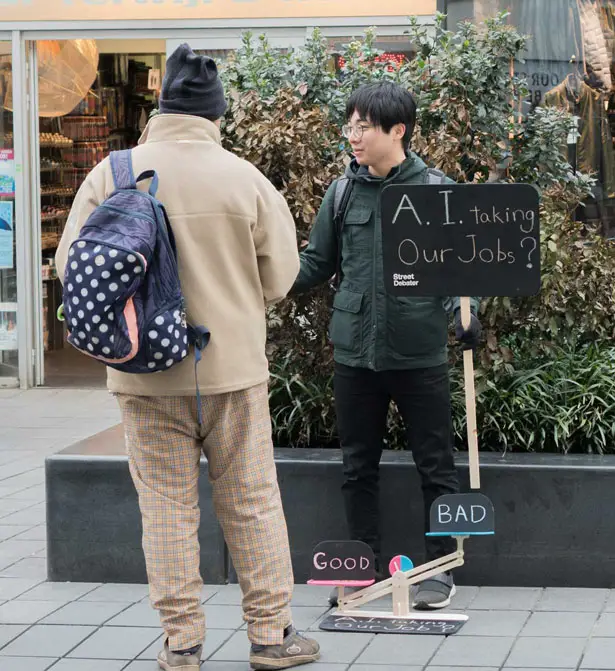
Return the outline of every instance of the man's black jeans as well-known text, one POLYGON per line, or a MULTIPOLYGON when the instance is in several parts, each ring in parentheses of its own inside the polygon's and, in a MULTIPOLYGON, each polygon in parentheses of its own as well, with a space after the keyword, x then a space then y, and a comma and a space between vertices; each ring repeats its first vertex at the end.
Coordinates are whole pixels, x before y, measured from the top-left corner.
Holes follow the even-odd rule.
MULTIPOLYGON (((379 561, 381 549, 379 527, 379 465, 382 454, 387 415, 391 399, 396 403, 406 428, 408 443, 421 478, 425 513, 425 531, 429 531, 429 512, 432 503, 438 496, 458 492, 459 486, 454 463, 449 374, 447 365, 423 369, 375 372, 364 368, 352 368, 336 363, 334 384, 338 430, 343 454, 344 472, 343 494, 350 537, 354 540, 361 540, 371 546, 379 561)), ((450 538, 426 537, 426 553, 428 561, 454 551, 455 545, 450 538)))

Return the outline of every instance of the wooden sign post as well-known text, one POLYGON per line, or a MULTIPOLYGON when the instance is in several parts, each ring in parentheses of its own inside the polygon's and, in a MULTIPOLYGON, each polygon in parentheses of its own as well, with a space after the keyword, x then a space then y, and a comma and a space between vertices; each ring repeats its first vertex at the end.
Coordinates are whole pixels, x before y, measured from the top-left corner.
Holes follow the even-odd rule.
MULTIPOLYGON (((480 481, 479 460, 477 426, 476 413, 476 400, 474 378, 474 371, 473 354, 472 350, 465 350, 463 353, 464 375, 464 381, 466 412, 468 450, 470 485, 471 489, 480 489, 480 481)), ((462 326, 466 329, 470 328, 471 318, 470 297, 461 297, 460 304, 462 326)))

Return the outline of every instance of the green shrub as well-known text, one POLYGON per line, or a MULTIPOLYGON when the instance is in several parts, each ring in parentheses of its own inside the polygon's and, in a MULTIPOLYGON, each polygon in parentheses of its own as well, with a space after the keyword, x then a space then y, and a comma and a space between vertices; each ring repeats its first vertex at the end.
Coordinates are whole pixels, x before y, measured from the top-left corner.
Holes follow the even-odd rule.
MULTIPOLYGON (((344 169, 347 147, 339 132, 349 92, 364 82, 391 78, 415 93, 419 107, 413 147, 431 165, 442 169, 461 182, 481 182, 494 179, 534 184, 542 190, 541 223, 542 290, 539 296, 520 299, 492 298, 483 302, 481 316, 485 329, 485 345, 479 353, 477 372, 479 434, 481 448, 597 452, 613 450, 612 391, 607 382, 613 379, 611 350, 590 346, 594 340, 610 345, 615 335, 615 246, 573 220, 573 212, 594 183, 590 176, 573 173, 560 150, 565 142, 570 117, 554 109, 539 109, 523 118, 513 112, 528 91, 523 80, 511 75, 510 63, 522 53, 527 38, 508 26, 504 13, 480 26, 464 24, 456 32, 446 31, 439 17, 434 34, 411 19, 407 35, 418 57, 398 68, 379 61, 374 29, 343 47, 344 67, 338 75, 331 66, 333 56, 322 34, 316 29, 304 47, 283 52, 272 48, 264 37, 244 36, 243 45, 222 73, 232 99, 223 129, 223 144, 261 169, 286 198, 297 223, 298 244, 305 240, 327 187, 344 169)), ((331 308, 331 292, 325 287, 296 299, 290 299, 269 310, 268 352, 271 362, 271 410, 278 445, 329 445, 335 442, 333 395, 331 383, 332 351, 326 334, 331 308)), ((461 449, 465 442, 463 401, 457 352, 451 349, 456 441, 461 449)), ((389 415, 389 447, 403 447, 405 438, 397 413, 389 415)))
MULTIPOLYGON (((525 359, 519 367, 501 371, 497 377, 490 371, 479 371, 476 378, 478 438, 482 450, 603 454, 615 451, 615 348, 593 344, 574 349, 555 349, 551 359, 525 359)), ((276 446, 315 447, 337 446, 331 375, 321 378, 306 376, 298 358, 290 353, 286 358, 273 364, 270 388, 270 401, 276 446)), ((459 449, 466 449, 465 404, 462 366, 456 365, 451 368, 451 381, 455 442, 459 449)), ((388 419, 387 448, 406 449, 406 438, 399 414, 392 408, 388 419)))
MULTIPOLYGON (((519 362, 518 368, 503 372, 498 376, 483 372, 477 378, 477 416, 480 443, 483 449, 525 451, 591 453, 615 452, 615 348, 592 344, 573 349, 553 349, 551 358, 529 358, 519 362)), ((453 378, 454 427, 459 446, 465 445, 465 404, 461 371, 456 368, 453 378)))
POLYGON ((484 301, 481 318, 485 329, 486 343, 481 352, 481 364, 486 369, 523 365, 526 358, 551 360, 562 350, 573 350, 592 342, 611 344, 615 341, 615 244, 573 220, 566 209, 559 210, 552 206, 543 209, 541 216, 541 292, 536 296, 513 300, 506 298, 492 298, 484 301), (512 336, 518 344, 515 357, 506 343, 512 336))
POLYGON ((275 360, 271 366, 270 383, 270 405, 274 438, 277 446, 308 446, 328 447, 337 445, 332 378, 332 372, 322 377, 305 374, 305 369, 300 360, 294 353, 288 353, 285 357, 275 360))

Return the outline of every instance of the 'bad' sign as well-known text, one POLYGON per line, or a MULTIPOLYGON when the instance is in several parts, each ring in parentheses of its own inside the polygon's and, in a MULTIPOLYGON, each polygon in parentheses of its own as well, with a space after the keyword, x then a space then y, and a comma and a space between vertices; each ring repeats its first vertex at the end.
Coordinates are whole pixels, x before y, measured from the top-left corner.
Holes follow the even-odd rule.
POLYGON ((430 508, 430 532, 426 535, 431 536, 456 535, 494 535, 494 510, 492 502, 483 494, 476 493, 444 495, 436 499, 430 508))
POLYGON ((390 185, 382 191, 382 230, 385 279, 389 293, 400 296, 522 296, 536 294, 540 289, 540 250, 538 193, 532 186, 519 184, 445 185, 390 185))

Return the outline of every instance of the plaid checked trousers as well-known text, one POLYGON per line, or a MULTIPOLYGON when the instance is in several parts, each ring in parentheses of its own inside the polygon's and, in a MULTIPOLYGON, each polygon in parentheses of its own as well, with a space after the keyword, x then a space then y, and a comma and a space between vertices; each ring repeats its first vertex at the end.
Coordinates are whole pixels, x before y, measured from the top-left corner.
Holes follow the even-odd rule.
POLYGON ((150 397, 116 394, 124 423, 130 470, 138 495, 143 522, 143 542, 152 606, 158 610, 172 650, 187 649, 202 643, 205 637, 205 616, 201 602, 202 579, 200 573, 198 478, 201 452, 207 457, 215 511, 222 528, 238 577, 243 596, 244 618, 248 625, 248 637, 254 644, 277 645, 282 643, 284 629, 291 624, 290 602, 294 583, 286 523, 278 487, 271 434, 267 383, 246 390, 202 397, 203 427, 198 427, 196 397, 150 397))

